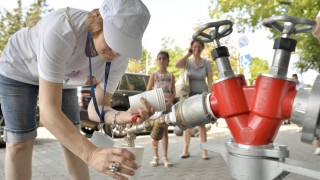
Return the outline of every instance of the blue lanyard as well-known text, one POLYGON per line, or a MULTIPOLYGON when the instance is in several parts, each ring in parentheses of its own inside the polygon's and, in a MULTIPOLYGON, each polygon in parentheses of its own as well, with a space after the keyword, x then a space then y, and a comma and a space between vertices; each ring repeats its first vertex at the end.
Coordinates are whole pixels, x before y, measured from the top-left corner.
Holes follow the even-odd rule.
POLYGON ((90 43, 91 41, 91 34, 92 33, 88 32, 88 39, 89 57, 89 65, 90 77, 91 95, 92 96, 95 108, 96 111, 100 119, 100 124, 103 124, 104 122, 104 108, 105 100, 106 88, 109 74, 111 63, 112 62, 106 62, 105 73, 104 91, 103 101, 101 113, 100 112, 97 103, 94 89, 92 75, 91 57, 90 43))

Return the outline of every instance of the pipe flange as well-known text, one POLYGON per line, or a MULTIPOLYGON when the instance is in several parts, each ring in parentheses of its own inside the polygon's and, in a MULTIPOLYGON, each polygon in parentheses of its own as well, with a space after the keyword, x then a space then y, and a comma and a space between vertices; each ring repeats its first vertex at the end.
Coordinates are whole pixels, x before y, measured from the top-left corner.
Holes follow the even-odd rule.
POLYGON ((227 140, 225 144, 227 149, 229 153, 236 155, 244 156, 259 157, 281 158, 285 158, 289 157, 289 151, 286 145, 279 145, 275 143, 261 146, 259 146, 243 145, 235 143, 232 139, 228 140, 227 140))
POLYGON ((236 75, 232 75, 227 77, 221 78, 220 78, 213 83, 212 85, 214 85, 229 79, 237 78, 240 77, 245 78, 243 74, 238 74, 236 75))
POLYGON ((214 124, 217 120, 218 119, 214 114, 212 111, 211 107, 207 105, 209 105, 209 97, 211 94, 212 93, 204 92, 203 91, 202 96, 203 107, 205 107, 204 109, 206 116, 206 117, 210 122, 210 123, 214 124))
POLYGON ((313 141, 316 134, 317 127, 319 124, 320 104, 320 75, 318 75, 315 81, 309 97, 308 104, 306 110, 305 118, 304 119, 302 132, 301 139, 302 142, 310 143, 310 145, 313 141))
POLYGON ((259 73, 258 77, 259 76, 268 77, 270 78, 282 80, 293 82, 295 82, 297 81, 292 78, 288 78, 284 76, 274 75, 273 74, 259 73))
POLYGON ((299 89, 295 97, 294 102, 292 106, 291 121, 292 123, 297 124, 297 125, 302 127, 305 118, 306 110, 308 105, 308 101, 311 93, 311 88, 309 89, 305 88, 303 89, 299 89))
POLYGON ((215 121, 216 123, 216 121, 219 117, 216 116, 213 112, 210 105, 210 99, 209 99, 212 94, 213 93, 210 93, 206 95, 206 98, 204 102, 205 102, 205 106, 208 113, 209 114, 210 114, 213 119, 215 119, 214 123, 215 121))

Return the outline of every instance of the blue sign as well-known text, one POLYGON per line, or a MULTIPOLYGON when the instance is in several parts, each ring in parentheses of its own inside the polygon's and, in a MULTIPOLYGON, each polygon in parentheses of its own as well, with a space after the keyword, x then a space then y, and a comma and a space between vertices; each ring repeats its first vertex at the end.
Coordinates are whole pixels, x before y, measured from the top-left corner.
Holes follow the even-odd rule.
POLYGON ((239 44, 240 48, 244 47, 248 45, 248 38, 245 36, 243 36, 239 38, 239 44))
POLYGON ((240 56, 240 60, 241 68, 243 68, 250 67, 252 64, 251 55, 249 54, 244 55, 240 56))

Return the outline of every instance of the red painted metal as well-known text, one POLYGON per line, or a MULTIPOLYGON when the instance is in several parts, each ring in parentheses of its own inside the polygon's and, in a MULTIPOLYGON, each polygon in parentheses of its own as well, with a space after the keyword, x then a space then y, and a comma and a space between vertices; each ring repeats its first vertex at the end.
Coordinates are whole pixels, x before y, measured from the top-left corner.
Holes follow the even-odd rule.
POLYGON ((294 101, 294 100, 296 96, 297 92, 296 90, 291 90, 293 91, 289 91, 286 96, 282 102, 282 107, 283 113, 286 117, 290 117, 292 112, 292 108, 294 101))
POLYGON ((247 113, 249 110, 244 93, 241 88, 246 84, 245 80, 243 76, 240 77, 238 77, 230 79, 225 80, 217 83, 213 85, 213 89, 215 93, 219 108, 219 112, 221 117, 228 117, 244 113, 247 113))
POLYGON ((293 102, 297 92, 295 89, 295 83, 290 81, 269 77, 259 75, 257 79, 256 86, 246 86, 245 79, 241 76, 219 82, 213 85, 214 94, 211 95, 209 99, 211 108, 214 113, 220 117, 225 118, 236 143, 248 145, 266 145, 273 142, 281 125, 283 120, 289 118, 291 114, 293 102))

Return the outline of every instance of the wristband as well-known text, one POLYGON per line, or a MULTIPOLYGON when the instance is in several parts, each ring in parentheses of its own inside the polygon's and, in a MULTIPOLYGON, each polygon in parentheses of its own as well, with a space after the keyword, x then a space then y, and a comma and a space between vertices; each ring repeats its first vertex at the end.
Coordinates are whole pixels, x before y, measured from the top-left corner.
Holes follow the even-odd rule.
POLYGON ((320 10, 317 15, 317 17, 320 17, 320 10))
POLYGON ((117 117, 120 113, 120 111, 117 111, 114 115, 112 122, 112 126, 113 128, 116 127, 116 119, 117 117))

